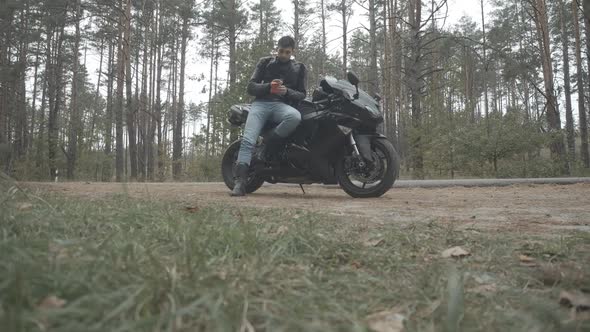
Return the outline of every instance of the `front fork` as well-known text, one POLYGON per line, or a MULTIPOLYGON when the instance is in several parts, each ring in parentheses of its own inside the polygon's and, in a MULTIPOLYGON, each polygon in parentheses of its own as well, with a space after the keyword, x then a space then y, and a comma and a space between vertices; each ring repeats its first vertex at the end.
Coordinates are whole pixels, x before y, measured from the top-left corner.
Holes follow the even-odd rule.
POLYGON ((359 150, 358 146, 354 137, 353 133, 352 131, 349 135, 349 143, 350 143, 353 150, 353 157, 359 160, 358 165, 359 167, 364 168, 366 165, 365 159, 361 154, 359 150))
POLYGON ((375 136, 373 135, 366 135, 354 134, 354 132, 350 132, 348 138, 349 142, 353 150, 353 155, 359 162, 359 166, 364 167, 373 164, 374 160, 373 154, 371 148, 371 143, 375 136))

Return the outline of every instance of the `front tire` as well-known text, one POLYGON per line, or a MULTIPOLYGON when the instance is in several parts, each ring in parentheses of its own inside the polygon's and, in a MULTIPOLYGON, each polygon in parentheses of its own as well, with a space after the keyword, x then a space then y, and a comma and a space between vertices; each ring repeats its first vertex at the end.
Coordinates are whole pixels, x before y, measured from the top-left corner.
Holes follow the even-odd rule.
MULTIPOLYGON (((224 182, 229 189, 233 190, 235 183, 234 181, 233 168, 237 159, 240 147, 241 140, 237 140, 231 144, 226 150, 223 157, 222 162, 222 175, 224 182)), ((250 171, 246 185, 246 193, 250 194, 254 192, 260 188, 264 184, 264 179, 256 176, 252 174, 250 169, 250 171)))
POLYGON ((342 158, 336 163, 335 172, 336 177, 341 187, 346 193, 355 198, 366 198, 379 197, 386 193, 393 185, 399 173, 399 157, 395 149, 390 141, 384 138, 375 138, 371 144, 371 150, 376 163, 371 171, 364 173, 359 171, 354 162, 353 157, 349 156, 342 158), (366 184, 372 185, 367 189, 366 184))

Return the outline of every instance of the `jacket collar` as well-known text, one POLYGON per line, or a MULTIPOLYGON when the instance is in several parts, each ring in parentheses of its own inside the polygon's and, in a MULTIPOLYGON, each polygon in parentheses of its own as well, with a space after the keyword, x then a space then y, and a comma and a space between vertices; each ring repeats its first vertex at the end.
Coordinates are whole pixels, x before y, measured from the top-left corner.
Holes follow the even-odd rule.
POLYGON ((283 63, 279 61, 277 56, 275 56, 270 60, 269 65, 272 64, 286 64, 284 65, 292 63, 295 61, 292 59, 291 58, 288 62, 284 63, 283 63))

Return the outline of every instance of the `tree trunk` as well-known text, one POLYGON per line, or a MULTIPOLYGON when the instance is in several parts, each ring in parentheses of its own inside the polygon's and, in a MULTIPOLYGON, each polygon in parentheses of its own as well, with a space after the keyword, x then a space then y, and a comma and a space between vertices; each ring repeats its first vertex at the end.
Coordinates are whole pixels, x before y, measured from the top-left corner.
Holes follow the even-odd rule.
MULTIPOLYGON (((581 148, 583 163, 585 168, 590 168, 590 163, 588 141, 588 123, 587 112, 584 108, 583 118, 587 120, 580 124, 580 131, 582 139, 582 144, 581 148)), ((583 12, 586 40, 586 55, 587 63, 590 69, 590 1, 586 0, 583 3, 583 12)), ((590 82, 590 72, 589 77, 588 82, 590 82)), ((580 113, 580 117, 583 115, 580 113)))
MULTIPOLYGON (((89 139, 90 141, 88 145, 92 148, 95 142, 95 136, 96 122, 100 111, 99 102, 101 98, 100 95, 100 90, 102 82, 102 74, 104 59, 104 38, 101 38, 100 55, 99 64, 98 75, 95 94, 94 99, 95 107, 93 111, 91 123, 90 135, 89 139)), ((98 175, 97 180, 98 182, 98 175)))
POLYGON ((486 127, 486 132, 489 137, 490 133, 489 112, 488 87, 487 76, 489 68, 487 60, 487 49, 485 27, 484 2, 484 0, 481 0, 481 16, 482 20, 483 50, 483 60, 482 58, 484 69, 483 79, 484 91, 484 104, 486 127))
POLYGON ((162 69, 163 65, 162 60, 162 47, 163 42, 161 34, 162 19, 162 15, 159 9, 158 11, 159 17, 159 29, 157 53, 157 69, 156 88, 155 123, 157 130, 157 161, 158 177, 161 182, 164 173, 163 152, 162 127, 162 114, 161 95, 162 73, 162 69))
POLYGON ((301 37, 300 32, 300 19, 299 15, 300 13, 300 5, 299 0, 292 0, 294 7, 294 14, 293 12, 294 18, 293 31, 293 35, 295 42, 295 49, 298 49, 298 44, 301 37))
POLYGON ((211 59, 210 67, 209 84, 209 89, 207 109, 206 133, 205 142, 205 158, 207 161, 210 154, 211 127, 212 107, 213 80, 213 74, 214 64, 216 60, 215 34, 212 34, 211 39, 211 55, 210 53, 211 59))
MULTIPOLYGON (((265 45, 266 40, 266 36, 265 31, 266 31, 266 27, 264 19, 264 0, 260 0, 259 3, 258 13, 259 15, 259 44, 261 45, 265 45)), ((213 32, 212 35, 214 35, 213 32)))
POLYGON ((56 157, 57 157, 58 135, 58 117, 60 109, 63 90, 62 84, 63 66, 62 45, 63 45, 65 25, 65 21, 67 10, 67 3, 63 10, 61 24, 56 39, 56 53, 55 66, 52 70, 53 78, 53 85, 51 89, 50 96, 53 102, 50 108, 48 119, 48 157, 50 172, 50 178, 53 180, 57 180, 58 173, 56 157))
POLYGON ((411 62, 407 68, 408 76, 408 82, 411 98, 412 120, 413 133, 412 134, 413 169, 415 178, 420 179, 424 178, 423 167, 422 134, 421 94, 422 86, 420 79, 422 71, 421 38, 420 34, 421 20, 421 13, 422 5, 421 0, 411 0, 409 8, 410 12, 411 46, 410 44, 411 62))
POLYGON ((389 92, 390 98, 389 106, 390 110, 389 125, 391 134, 391 138, 397 150, 400 151, 398 120, 401 114, 401 79, 402 75, 401 70, 401 40, 398 35, 398 21, 397 17, 398 11, 398 0, 388 0, 389 6, 389 13, 387 15, 390 27, 390 50, 391 50, 389 67, 391 75, 388 77, 390 88, 389 92))
POLYGON ((565 20, 566 16, 566 9, 563 0, 560 0, 560 10, 559 8, 560 16, 560 25, 562 44, 563 67, 564 75, 564 86, 566 113, 566 129, 568 153, 568 160, 571 166, 575 161, 575 137, 573 117, 572 113, 571 96, 570 69, 569 71, 569 35, 566 29, 566 24, 565 20))
POLYGON ((70 108, 70 127, 68 140, 67 165, 67 177, 69 180, 73 180, 75 176, 75 171, 78 154, 78 138, 81 127, 80 111, 78 105, 78 94, 79 72, 79 54, 80 40, 81 0, 77 0, 75 4, 75 9, 76 13, 75 20, 75 37, 73 55, 74 53, 72 75, 72 86, 70 108))
POLYGON ((449 89, 447 105, 449 126, 449 142, 448 146, 449 162, 449 167, 452 180, 455 176, 454 154, 455 140, 455 128, 453 112, 453 102, 452 97, 454 93, 454 87, 450 86, 449 89))
MULTIPOLYGON (((386 0, 383 4, 382 19, 383 17, 383 51, 381 61, 382 59, 382 78, 383 94, 382 111, 384 118, 384 134, 392 139, 391 132, 390 118, 393 110, 391 106, 391 101, 393 97, 391 91, 392 72, 393 68, 391 59, 392 51, 390 47, 390 26, 389 24, 390 0, 386 0)), ((393 143, 396 140, 392 140, 393 143)))
POLYGON ((182 136, 184 124, 184 91, 185 87, 184 84, 185 76, 186 54, 186 50, 189 33, 189 22, 190 18, 187 14, 183 19, 181 50, 181 59, 180 68, 179 104, 177 109, 175 130, 173 134, 173 175, 176 180, 180 179, 180 177, 182 170, 181 157, 182 159, 183 138, 182 136))
POLYGON ((109 182, 112 178, 112 142, 113 134, 112 136, 113 116, 113 96, 115 73, 115 49, 113 41, 109 41, 108 52, 109 54, 108 59, 107 92, 107 101, 105 115, 105 131, 104 129, 105 143, 104 148, 105 158, 102 169, 102 181, 109 182))
MULTIPOLYGON (((586 55, 587 65, 590 66, 590 1, 586 0, 572 0, 577 3, 579 4, 581 1, 583 5, 583 20, 585 29, 586 45, 586 55)), ((586 83, 590 83, 590 79, 589 81, 586 83)))
POLYGON ((142 16, 144 24, 143 53, 143 58, 141 84, 141 91, 139 105, 139 130, 141 143, 139 150, 141 153, 141 157, 138 157, 138 164, 140 177, 141 181, 146 181, 147 177, 147 163, 148 149, 152 147, 148 140, 148 128, 147 123, 149 122, 148 111, 148 70, 151 72, 148 68, 148 55, 151 60, 151 53, 148 54, 148 46, 151 40, 150 37, 150 30, 152 15, 152 9, 151 5, 147 8, 144 7, 142 16))
MULTIPOLYGON (((0 2, 0 10, 2 10, 4 21, 0 21, 2 25, 0 28, 0 67, 3 71, 8 66, 9 50, 12 42, 10 39, 9 30, 12 24, 13 9, 7 6, 6 2, 0 2)), ((6 75, 2 75, 0 78, 0 145, 8 144, 7 130, 8 104, 8 91, 6 75)), ((6 158, 2 158, 1 160, 6 158)))
MULTIPOLYGON (((324 0, 320 0, 321 10, 321 14, 322 36, 321 34, 322 42, 321 48, 322 46, 321 63, 321 75, 325 75, 326 71, 325 70, 325 64, 327 55, 326 54, 326 20, 325 7, 324 0)), ((318 75, 317 81, 319 81, 319 77, 318 75)))
POLYGON ((148 180, 153 181, 155 178, 155 150, 154 150, 156 126, 156 113, 159 106, 159 92, 158 94, 160 83, 158 73, 160 69, 159 55, 160 41, 160 30, 159 9, 160 4, 158 0, 156 4, 155 13, 153 18, 154 30, 153 28, 154 34, 152 40, 151 50, 150 81, 150 115, 148 119, 148 129, 146 146, 147 158, 147 174, 148 180))
POLYGON ((44 82, 39 115, 40 116, 39 123, 39 131, 37 137, 38 142, 36 152, 36 166, 39 170, 43 167, 45 160, 44 156, 46 139, 45 138, 45 111, 47 96, 51 94, 48 91, 48 87, 51 83, 53 74, 51 72, 52 65, 51 61, 52 47, 51 48, 53 32, 48 25, 46 35, 46 51, 45 55, 46 61, 45 63, 44 82))
POLYGON ((370 27, 369 31, 370 47, 370 63, 368 79, 368 91, 371 96, 373 96, 379 91, 378 87, 379 85, 377 63, 377 27, 376 29, 377 24, 376 19, 377 13, 377 7, 376 0, 368 0, 369 8, 369 21, 370 27))
POLYGON ((21 9, 21 28, 23 32, 20 40, 18 60, 15 68, 17 75, 14 81, 15 103, 15 135, 13 145, 13 158, 21 158, 26 152, 28 135, 27 122, 26 80, 28 41, 28 27, 29 5, 28 0, 25 3, 25 9, 21 9))
POLYGON ((123 129, 123 116, 124 106, 123 108, 124 94, 125 68, 125 54, 124 38, 126 21, 125 14, 123 10, 123 0, 119 0, 119 6, 120 10, 118 32, 117 68, 117 82, 116 103, 115 125, 116 157, 116 182, 122 182, 124 178, 124 152, 123 129))
POLYGON ((550 32, 548 26, 548 20, 545 0, 534 0, 533 8, 535 25, 537 29, 539 46, 541 51, 541 60, 543 67, 543 71, 546 105, 546 115, 550 133, 553 137, 550 146, 552 157, 559 165, 562 174, 567 174, 569 171, 565 156, 565 149, 562 134, 560 133, 561 127, 561 122, 557 106, 557 101, 554 89, 553 69, 550 45, 550 32))
POLYGON ((39 54, 41 43, 40 38, 37 44, 37 53, 35 59, 35 65, 33 85, 32 99, 31 114, 31 118, 29 130, 29 143, 28 148, 29 154, 33 147, 35 128, 37 124, 36 121, 37 114, 36 107, 36 102, 38 90, 38 73, 40 57, 40 52, 39 54))
POLYGON ((87 140, 88 144, 88 150, 92 151, 96 149, 95 153, 96 157, 95 168, 95 172, 94 177, 95 181, 101 181, 102 173, 99 178, 99 173, 101 170, 100 154, 98 153, 99 149, 99 145, 95 146, 95 137, 96 125, 99 115, 101 109, 99 101, 101 100, 100 91, 102 80, 102 74, 104 59, 104 46, 105 38, 101 36, 100 49, 100 55, 97 81, 95 94, 94 97, 94 110, 93 108, 89 135, 87 140))
MULTIPOLYGON (((216 144, 218 140, 217 137, 217 129, 219 128, 216 114, 214 111, 212 114, 212 130, 211 155, 215 156, 217 155, 216 150, 216 144)), ((216 45, 215 51, 215 55, 214 84, 214 91, 213 95, 216 96, 218 95, 218 73, 219 59, 221 55, 219 51, 219 45, 216 45)))
MULTIPOLYGON (((237 58, 236 54, 237 32, 237 28, 236 17, 233 21, 229 26, 228 32, 229 36, 229 90, 232 91, 235 89, 237 80, 237 58)), ((230 141, 235 141, 238 137, 238 132, 237 128, 232 127, 230 131, 230 141)), ((237 17, 238 13, 237 12, 236 0, 231 0, 231 15, 237 17)))
POLYGON ((581 48, 581 42, 579 24, 579 18, 576 4, 573 0, 572 5, 573 13, 574 31, 576 43, 576 58, 578 94, 578 108, 580 131, 581 140, 580 151, 580 157, 585 168, 590 168, 590 163, 588 141, 587 115, 585 107, 585 100, 583 76, 581 48))
POLYGON ((348 9, 347 7, 346 0, 341 0, 340 9, 341 13, 342 25, 343 50, 343 62, 342 67, 343 73, 343 77, 346 77, 347 73, 347 55, 348 51, 347 44, 347 34, 348 30, 347 23, 347 16, 346 14, 348 9))
POLYGON ((131 0, 126 0, 124 28, 124 32, 123 51, 125 67, 126 105, 126 123, 128 135, 128 141, 130 173, 129 181, 137 181, 137 156, 136 133, 136 129, 135 122, 136 114, 133 103, 132 88, 131 59, 131 0))

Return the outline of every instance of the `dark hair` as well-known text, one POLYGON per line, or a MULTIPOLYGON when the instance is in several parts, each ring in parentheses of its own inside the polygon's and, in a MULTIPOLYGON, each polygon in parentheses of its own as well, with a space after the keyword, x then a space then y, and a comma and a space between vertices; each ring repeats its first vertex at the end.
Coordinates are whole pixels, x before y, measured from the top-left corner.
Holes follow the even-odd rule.
POLYGON ((295 40, 290 36, 284 36, 279 39, 277 44, 279 48, 295 48, 295 40))

